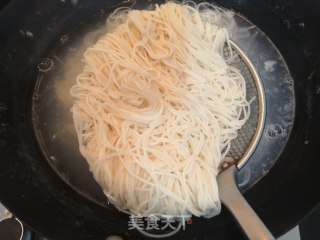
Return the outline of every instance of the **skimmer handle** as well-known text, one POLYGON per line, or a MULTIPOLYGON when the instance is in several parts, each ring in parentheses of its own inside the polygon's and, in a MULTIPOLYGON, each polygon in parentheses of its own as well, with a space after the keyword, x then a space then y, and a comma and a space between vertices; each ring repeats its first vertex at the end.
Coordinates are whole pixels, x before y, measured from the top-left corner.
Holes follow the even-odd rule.
POLYGON ((250 240, 273 240, 275 239, 271 233, 257 215, 247 202, 240 192, 237 185, 235 177, 237 170, 235 165, 231 165, 231 166, 219 174, 217 180, 218 180, 219 192, 220 198, 222 202, 229 210, 233 215, 237 221, 244 232, 250 240))

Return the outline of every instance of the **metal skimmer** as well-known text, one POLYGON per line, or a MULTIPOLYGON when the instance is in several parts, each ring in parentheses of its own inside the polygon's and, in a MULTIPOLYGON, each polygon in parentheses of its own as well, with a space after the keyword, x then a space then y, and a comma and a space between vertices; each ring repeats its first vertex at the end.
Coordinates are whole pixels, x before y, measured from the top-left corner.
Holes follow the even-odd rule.
MULTIPOLYGON (((235 56, 234 60, 229 64, 235 67, 240 70, 246 82, 246 97, 248 101, 253 100, 250 105, 251 109, 251 113, 249 118, 241 129, 238 130, 238 137, 231 142, 231 148, 227 156, 234 158, 237 162, 238 168, 241 168, 249 158, 253 152, 261 136, 263 129, 265 114, 265 102, 264 93, 261 81, 253 65, 241 50, 238 46, 231 42, 233 53, 235 56)), ((227 58, 231 55, 227 47, 224 47, 224 57, 227 58)))

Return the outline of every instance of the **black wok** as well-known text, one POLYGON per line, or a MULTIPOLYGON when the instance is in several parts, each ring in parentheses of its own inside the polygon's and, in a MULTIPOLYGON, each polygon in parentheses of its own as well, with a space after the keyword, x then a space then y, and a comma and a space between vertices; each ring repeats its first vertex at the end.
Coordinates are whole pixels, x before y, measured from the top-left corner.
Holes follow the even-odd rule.
MULTIPOLYGON (((119 1, 80 0, 76 1, 43 1, 37 0, 29 1, 11 0, 0 12, 0 162, 0 201, 24 223, 36 232, 50 239, 103 239, 112 234, 121 236, 125 239, 142 239, 138 232, 128 230, 128 216, 117 211, 112 206, 98 204, 90 198, 78 192, 63 179, 49 164, 38 141, 33 127, 32 110, 32 98, 38 74, 38 63, 46 57, 62 36, 78 26, 85 23, 87 19, 103 11, 103 15, 120 4, 119 1)), ((295 106, 294 123, 289 137, 271 169, 262 177, 245 191, 244 196, 274 235, 278 236, 301 221, 320 202, 320 146, 318 142, 320 117, 320 14, 320 2, 312 0, 299 1, 261 0, 227 0, 223 1, 217 0, 217 4, 240 13, 260 28, 276 46, 286 62, 294 82, 295 106)), ((171 239, 242 239, 243 237, 234 220, 224 208, 220 215, 211 219, 193 218, 192 224, 171 239)))

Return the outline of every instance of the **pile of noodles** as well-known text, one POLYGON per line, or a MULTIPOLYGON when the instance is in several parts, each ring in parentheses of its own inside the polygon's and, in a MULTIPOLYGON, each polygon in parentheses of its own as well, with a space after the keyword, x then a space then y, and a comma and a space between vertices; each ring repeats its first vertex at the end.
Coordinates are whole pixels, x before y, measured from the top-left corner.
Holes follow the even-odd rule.
POLYGON ((250 108, 246 98, 246 88, 245 81, 238 69, 231 67, 223 56, 223 49, 225 45, 231 50, 227 27, 233 24, 231 14, 209 4, 196 5, 171 3, 169 2, 147 11, 133 10, 126 8, 119 9, 110 15, 107 21, 108 33, 101 37, 93 47, 88 48, 84 55, 85 67, 70 92, 74 99, 72 111, 81 152, 88 162, 94 177, 100 185, 111 203, 123 211, 144 216, 151 214, 176 216, 186 214, 209 217, 216 215, 220 212, 220 203, 216 178, 219 164, 229 150, 231 140, 237 137, 237 132, 249 117, 250 108))

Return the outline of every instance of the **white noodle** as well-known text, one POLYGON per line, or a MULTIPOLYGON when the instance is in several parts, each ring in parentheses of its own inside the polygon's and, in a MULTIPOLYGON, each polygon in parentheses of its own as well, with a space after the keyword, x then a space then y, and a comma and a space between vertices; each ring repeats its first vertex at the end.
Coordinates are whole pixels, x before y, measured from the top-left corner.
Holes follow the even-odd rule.
POLYGON ((153 11, 140 11, 123 8, 112 13, 106 22, 110 31, 99 39, 93 47, 88 48, 84 55, 85 67, 70 92, 75 99, 72 110, 81 152, 88 162, 95 178, 113 204, 123 211, 142 216, 167 214, 176 216, 188 214, 199 216, 211 217, 220 213, 220 203, 216 179, 219 164, 229 150, 231 140, 237 137, 237 132, 249 117, 250 107, 246 99, 246 88, 245 81, 238 69, 230 66, 223 56, 223 48, 226 44, 231 52, 227 28, 235 26, 231 14, 208 4, 196 5, 190 2, 182 5, 171 2, 158 6, 153 11))

